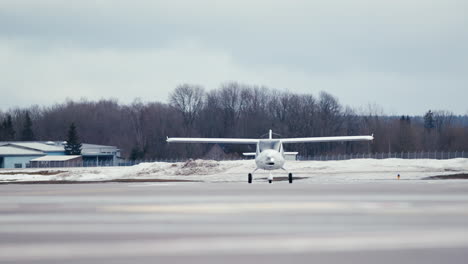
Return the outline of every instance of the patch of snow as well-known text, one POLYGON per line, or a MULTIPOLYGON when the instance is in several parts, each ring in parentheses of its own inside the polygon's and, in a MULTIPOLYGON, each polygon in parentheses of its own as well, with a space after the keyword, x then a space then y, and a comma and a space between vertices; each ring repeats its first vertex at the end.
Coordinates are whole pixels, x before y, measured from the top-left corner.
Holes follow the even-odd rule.
MULTIPOLYGON (((246 181, 248 173, 256 168, 254 160, 224 161, 200 160, 190 160, 186 162, 169 163, 165 162, 143 163, 129 167, 69 168, 45 169, 50 171, 65 171, 55 175, 42 175, 38 173, 44 169, 0 170, 0 182, 17 181, 40 181, 57 180, 80 181, 99 181, 121 179, 158 179, 197 180, 209 182, 233 182, 246 181), (18 173, 24 172, 29 174, 4 174, 10 172, 18 173)), ((415 159, 411 160, 403 159, 386 159, 382 160, 372 159, 360 159, 337 161, 286 161, 285 168, 295 176, 307 178, 300 181, 313 182, 361 181, 384 180, 394 180, 399 173, 402 180, 418 180, 429 176, 468 173, 468 159, 457 159, 443 160, 415 159)), ((270 172, 260 170, 254 173, 254 179, 265 178, 270 172)), ((287 172, 280 170, 272 171, 274 177, 285 177, 287 172)))

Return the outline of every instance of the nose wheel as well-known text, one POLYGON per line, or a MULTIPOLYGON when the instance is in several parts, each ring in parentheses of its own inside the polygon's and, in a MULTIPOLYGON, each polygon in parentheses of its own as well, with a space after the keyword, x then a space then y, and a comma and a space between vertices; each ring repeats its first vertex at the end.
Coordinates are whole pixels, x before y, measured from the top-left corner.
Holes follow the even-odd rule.
MULTIPOLYGON (((293 183, 293 175, 292 173, 288 173, 288 180, 290 184, 293 183)), ((248 176, 248 183, 251 184, 253 179, 252 173, 249 173, 248 176)), ((270 174, 268 178, 268 182, 271 184, 273 181, 273 177, 271 173, 270 174)))

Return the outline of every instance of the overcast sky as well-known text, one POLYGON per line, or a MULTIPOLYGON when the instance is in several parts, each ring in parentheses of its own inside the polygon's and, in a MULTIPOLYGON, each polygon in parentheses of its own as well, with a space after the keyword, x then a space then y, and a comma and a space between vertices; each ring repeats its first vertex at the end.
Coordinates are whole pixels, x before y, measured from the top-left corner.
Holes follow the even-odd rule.
POLYGON ((0 109, 34 104, 47 105, 63 101, 67 98, 78 99, 85 97, 89 99, 114 98, 125 104, 138 97, 145 101, 166 101, 171 90, 181 83, 199 84, 210 90, 227 81, 238 81, 243 83, 318 95, 319 91, 326 91, 338 97, 343 104, 358 108, 371 104, 381 105, 387 114, 421 114, 430 109, 450 110, 457 114, 468 114, 468 0, 249 0, 127 0, 84 0, 76 1, 62 0, 0 0, 0 109))

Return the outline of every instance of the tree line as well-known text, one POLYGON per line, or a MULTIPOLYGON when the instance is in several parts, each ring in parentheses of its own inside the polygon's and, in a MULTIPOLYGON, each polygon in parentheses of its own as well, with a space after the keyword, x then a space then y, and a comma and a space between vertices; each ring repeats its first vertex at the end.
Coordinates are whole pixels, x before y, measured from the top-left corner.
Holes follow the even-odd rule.
MULTIPOLYGON (((375 138, 373 142, 362 142, 295 144, 284 146, 291 151, 299 151, 300 155, 309 156, 328 154, 423 151, 468 151, 468 116, 458 116, 448 111, 428 111, 420 116, 387 116, 375 105, 364 111, 343 106, 336 97, 326 92, 321 92, 317 95, 295 93, 231 82, 209 91, 198 85, 184 84, 177 87, 169 94, 169 103, 135 101, 130 104, 122 104, 113 99, 94 101, 83 99, 77 101, 71 100, 50 106, 33 106, 26 108, 16 108, 0 112, 0 141, 26 140, 65 140, 72 124, 82 142, 116 146, 120 148, 124 157, 132 159, 165 159, 185 157, 202 158, 213 145, 193 144, 166 144, 166 136, 201 137, 228 137, 257 138, 267 133, 270 128, 280 137, 331 136, 374 134, 375 138)), ((255 146, 241 145, 221 145, 223 151, 236 155, 246 151, 254 151, 255 146)))

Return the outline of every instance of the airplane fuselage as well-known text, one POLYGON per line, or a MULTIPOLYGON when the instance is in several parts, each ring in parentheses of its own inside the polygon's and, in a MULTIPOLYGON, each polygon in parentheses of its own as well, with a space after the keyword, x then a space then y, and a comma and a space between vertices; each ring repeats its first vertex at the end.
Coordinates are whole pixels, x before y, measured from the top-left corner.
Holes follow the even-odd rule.
POLYGON ((260 140, 257 145, 256 156, 255 161, 258 169, 269 170, 273 170, 282 169, 285 163, 283 147, 280 140, 275 140, 269 139, 267 140, 260 140))
POLYGON ((285 161, 283 155, 279 152, 275 150, 269 149, 270 150, 265 150, 258 155, 255 159, 256 164, 259 169, 268 170, 275 170, 283 168, 285 161))

